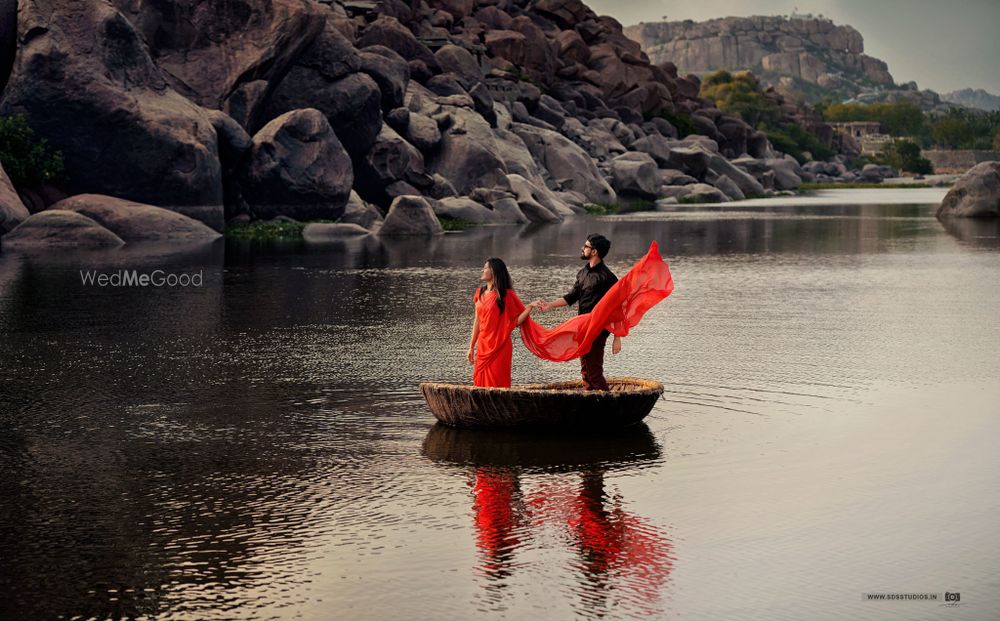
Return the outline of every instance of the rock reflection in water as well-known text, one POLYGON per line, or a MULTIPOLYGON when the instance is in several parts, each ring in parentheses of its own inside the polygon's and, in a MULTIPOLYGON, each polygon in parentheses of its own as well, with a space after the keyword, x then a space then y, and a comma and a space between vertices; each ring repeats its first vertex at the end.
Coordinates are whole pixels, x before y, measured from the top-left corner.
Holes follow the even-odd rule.
POLYGON ((974 247, 992 249, 1000 248, 1000 218, 982 218, 947 217, 939 219, 946 232, 964 244, 974 247))
POLYGON ((491 609, 501 609, 515 573, 539 571, 517 557, 539 547, 548 557, 568 552, 573 560, 566 569, 572 574, 577 612, 588 615, 622 605, 648 617, 663 614, 662 593, 674 564, 671 540, 654 523, 628 511, 620 494, 608 489, 605 474, 620 469, 631 472, 661 462, 661 449, 645 423, 607 434, 523 433, 508 431, 452 429, 439 424, 431 429, 423 443, 423 455, 438 463, 450 464, 466 472, 472 492, 472 507, 479 562, 478 573, 485 578, 485 598, 491 609), (554 540, 562 543, 562 549, 545 549, 554 540))

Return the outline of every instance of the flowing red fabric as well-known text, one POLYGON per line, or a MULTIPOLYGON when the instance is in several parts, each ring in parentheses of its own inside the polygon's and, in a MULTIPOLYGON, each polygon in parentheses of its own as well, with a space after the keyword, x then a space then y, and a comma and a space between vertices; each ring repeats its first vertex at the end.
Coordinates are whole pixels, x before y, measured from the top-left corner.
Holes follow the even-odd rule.
POLYGON ((495 291, 489 291, 481 296, 477 288, 474 298, 476 312, 479 322, 479 333, 476 345, 476 360, 473 373, 473 382, 475 386, 488 387, 511 387, 512 347, 511 333, 516 326, 517 319, 525 307, 514 291, 508 290, 505 295, 505 305, 502 314, 497 304, 497 295, 495 291))
POLYGON ((551 329, 547 329, 529 318, 520 327, 522 341, 530 351, 540 358, 556 362, 563 362, 586 354, 599 334, 606 329, 618 336, 627 336, 631 327, 635 326, 649 309, 672 293, 674 286, 669 268, 660 255, 657 243, 653 241, 646 255, 635 264, 624 277, 615 283, 590 313, 579 315, 551 329))

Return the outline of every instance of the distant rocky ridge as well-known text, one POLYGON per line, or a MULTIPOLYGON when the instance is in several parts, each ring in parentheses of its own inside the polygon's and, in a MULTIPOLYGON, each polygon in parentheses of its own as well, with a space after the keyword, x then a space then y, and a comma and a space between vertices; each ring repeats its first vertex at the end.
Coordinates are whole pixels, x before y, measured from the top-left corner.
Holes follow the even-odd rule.
POLYGON ((894 82, 885 62, 864 54, 863 36, 851 26, 836 25, 828 19, 772 16, 745 17, 727 17, 701 22, 685 21, 638 24, 625 29, 626 35, 639 42, 654 63, 672 61, 683 72, 702 73, 719 69, 750 70, 765 78, 786 78, 804 85, 814 85, 824 90, 851 96, 869 88, 894 86, 894 82))
MULTIPOLYGON (((23 219, 25 206, 34 215, 69 195, 87 194, 95 214, 106 195, 117 222, 150 205, 197 219, 219 232, 233 219, 327 219, 386 234, 441 233, 435 216, 484 223, 556 221, 584 210, 584 205, 632 199, 726 200, 797 187, 809 174, 790 158, 775 152, 765 135, 699 97, 699 78, 679 76, 672 63, 653 64, 613 18, 597 15, 579 0, 290 0, 214 2, 210 0, 20 0, 17 55, 0 106, 2 114, 24 113, 35 132, 64 153, 67 180, 58 188, 17 188, 24 205, 0 205, 6 231, 23 219), (684 137, 667 118, 682 118, 697 132, 684 137)), ((45 220, 89 231, 102 222, 50 216, 45 220)), ((149 227, 169 221, 163 215, 144 210, 149 227)))
POLYGON ((943 100, 961 105, 966 107, 989 111, 993 111, 1000 110, 1000 96, 995 95, 982 89, 970 89, 968 88, 946 93, 940 96, 943 100))

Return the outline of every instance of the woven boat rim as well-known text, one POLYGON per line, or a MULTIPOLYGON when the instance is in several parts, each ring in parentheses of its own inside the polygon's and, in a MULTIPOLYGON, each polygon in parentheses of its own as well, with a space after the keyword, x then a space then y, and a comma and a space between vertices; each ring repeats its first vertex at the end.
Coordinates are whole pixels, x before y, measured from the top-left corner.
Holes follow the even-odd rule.
MULTIPOLYGON (((509 388, 487 387, 477 387, 467 384, 458 384, 434 382, 423 382, 418 385, 422 388, 457 390, 483 392, 494 392, 515 393, 522 392, 556 394, 569 394, 580 395, 582 391, 568 386, 578 386, 583 383, 578 380, 538 384, 517 385, 509 388), (558 388, 562 386, 567 386, 567 388, 558 388)), ((609 384, 631 384, 637 386, 633 389, 614 391, 591 391, 583 394, 635 395, 647 392, 663 392, 664 388, 661 382, 642 378, 626 377, 613 377, 607 379, 609 384)))

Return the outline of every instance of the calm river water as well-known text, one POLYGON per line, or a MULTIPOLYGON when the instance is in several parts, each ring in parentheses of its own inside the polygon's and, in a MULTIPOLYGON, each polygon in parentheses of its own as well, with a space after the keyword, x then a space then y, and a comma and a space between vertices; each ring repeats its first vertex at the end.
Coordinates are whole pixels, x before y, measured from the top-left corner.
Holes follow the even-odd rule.
MULTIPOLYGON (((823 199, 786 199, 610 217, 581 217, 560 225, 487 228, 427 240, 357 241, 314 247, 225 245, 187 249, 136 244, 116 251, 0 255, 0 618, 316 619, 879 619, 1000 619, 1000 271, 1000 233, 996 222, 943 225, 931 216, 941 190, 824 192, 823 199), (607 364, 609 374, 659 378, 667 392, 640 428, 600 436, 465 432, 436 427, 416 388, 420 380, 465 381, 472 375, 465 355, 477 277, 487 256, 505 258, 523 299, 561 295, 579 268, 578 249, 589 232, 604 232, 614 243, 607 263, 620 275, 657 239, 675 275, 676 293, 646 316, 607 364), (80 271, 122 269, 203 274, 202 287, 118 288, 82 285, 80 271), (878 594, 936 594, 936 600, 870 600, 878 594)), ((579 365, 534 360, 515 337, 514 382, 574 379, 579 365)), ((544 324, 570 316, 565 310, 539 317, 544 324)))

